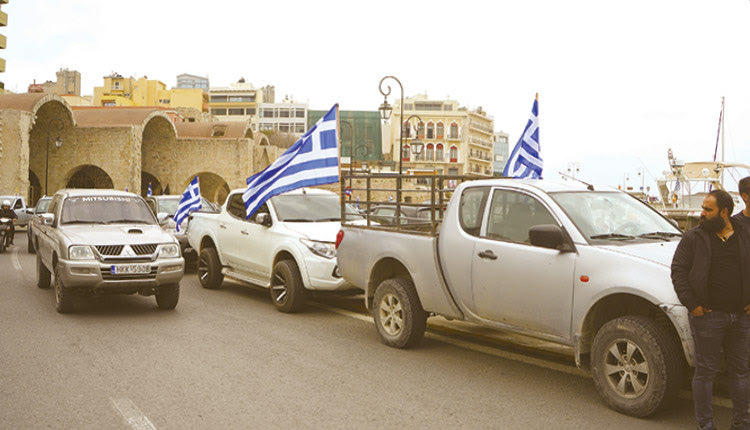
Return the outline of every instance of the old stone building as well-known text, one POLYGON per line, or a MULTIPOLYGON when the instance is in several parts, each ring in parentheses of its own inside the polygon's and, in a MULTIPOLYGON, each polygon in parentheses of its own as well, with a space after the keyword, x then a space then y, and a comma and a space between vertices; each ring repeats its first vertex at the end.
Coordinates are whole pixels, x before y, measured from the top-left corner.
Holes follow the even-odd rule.
POLYGON ((180 194, 195 175, 200 177, 202 194, 210 200, 222 202, 230 189, 243 187, 247 177, 264 168, 280 154, 278 148, 271 146, 264 135, 252 131, 247 123, 199 122, 185 123, 176 112, 154 107, 72 107, 60 95, 35 93, 31 94, 0 94, 0 194, 18 194, 27 196, 33 204, 42 194, 51 194, 59 189, 68 187, 117 188, 144 193, 150 182, 155 195, 168 188, 171 194, 180 194))

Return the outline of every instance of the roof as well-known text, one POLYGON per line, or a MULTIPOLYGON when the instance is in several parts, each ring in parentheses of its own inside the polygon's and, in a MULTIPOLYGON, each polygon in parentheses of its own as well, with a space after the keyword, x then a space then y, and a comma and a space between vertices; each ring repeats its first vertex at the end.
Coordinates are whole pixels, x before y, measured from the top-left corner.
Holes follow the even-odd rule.
POLYGON ((177 122, 175 125, 177 132, 178 138, 217 138, 221 137, 228 138, 244 138, 249 130, 252 136, 249 122, 228 122, 177 122), (220 130, 224 133, 220 136, 214 134, 220 130))
POLYGON ((33 112, 38 102, 46 96, 48 95, 44 93, 23 93, 19 94, 2 94, 0 97, 0 109, 8 109, 25 111, 29 112, 33 112))
POLYGON ((62 189, 56 192, 62 194, 63 194, 67 197, 77 197, 100 196, 107 196, 130 197, 138 197, 136 194, 124 191, 117 190, 113 189, 62 189))
MULTIPOLYGON (((547 180, 523 179, 517 179, 507 178, 503 179, 496 179, 474 180, 463 183, 472 186, 498 186, 505 185, 523 188, 534 188, 546 192, 586 191, 589 191, 586 184, 577 181, 563 182, 547 180)), ((606 186, 592 184, 595 191, 617 191, 619 190, 606 186)))
POLYGON ((87 106, 74 106, 72 108, 74 117, 78 125, 82 127, 102 127, 144 125, 151 116, 163 116, 168 119, 166 115, 166 109, 155 107, 109 107, 87 106))

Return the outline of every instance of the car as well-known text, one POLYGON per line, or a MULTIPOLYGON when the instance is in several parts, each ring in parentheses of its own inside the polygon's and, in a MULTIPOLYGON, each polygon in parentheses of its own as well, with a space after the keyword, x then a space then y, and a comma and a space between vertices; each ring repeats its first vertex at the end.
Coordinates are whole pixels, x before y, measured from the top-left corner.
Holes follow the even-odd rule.
POLYGON ((27 225, 27 249, 28 253, 35 253, 35 248, 36 238, 35 236, 39 230, 45 228, 41 222, 41 217, 37 216, 46 212, 53 197, 44 196, 39 199, 35 207, 25 211, 31 216, 27 225))
MULTIPOLYGON (((157 218, 163 229, 174 236, 180 244, 183 256, 187 255, 194 256, 195 252, 189 246, 185 232, 187 230, 188 218, 182 221, 179 232, 176 229, 176 224, 173 219, 182 197, 181 195, 159 195, 157 196, 148 196, 145 200, 149 207, 157 218)), ((201 202, 202 208, 198 211, 205 213, 218 213, 219 209, 215 204, 201 197, 201 202)))
POLYGON ((124 294, 155 295, 158 309, 169 310, 176 308, 179 297, 180 284, 184 271, 184 263, 179 244, 173 236, 163 231, 143 198, 132 193, 109 189, 65 189, 56 192, 46 213, 40 215, 47 230, 37 235, 36 250, 37 284, 39 288, 49 288, 53 272, 56 308, 59 313, 73 312, 76 299, 85 296, 124 294))
MULTIPOLYGON (((401 205, 399 209, 400 213, 399 221, 401 225, 412 224, 416 225, 429 224, 431 219, 431 207, 423 207, 407 206, 401 205)), ((395 203, 391 204, 383 204, 373 207, 369 214, 370 220, 383 225, 395 225, 397 222, 397 208, 395 203)), ((439 214, 436 210, 436 216, 439 217, 439 214)))
POLYGON ((7 200, 10 202, 10 208, 17 214, 16 226, 20 226, 22 227, 27 225, 30 219, 30 215, 27 211, 26 203, 24 197, 16 195, 7 195, 5 196, 0 196, 0 202, 7 200))

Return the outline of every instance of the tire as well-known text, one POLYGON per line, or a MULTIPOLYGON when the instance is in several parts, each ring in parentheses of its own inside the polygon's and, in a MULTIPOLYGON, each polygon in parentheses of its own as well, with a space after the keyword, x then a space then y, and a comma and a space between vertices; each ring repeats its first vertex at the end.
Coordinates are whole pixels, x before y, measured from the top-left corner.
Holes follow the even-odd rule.
POLYGON ((171 285, 164 285, 158 288, 155 294, 156 301, 158 306, 159 310, 173 310, 176 306, 179 300, 180 284, 173 284, 171 285))
POLYGON ((27 252, 31 254, 33 254, 35 253, 35 249, 31 235, 27 235, 28 240, 27 243, 27 252))
POLYGON ((64 286, 60 276, 59 275, 60 272, 59 265, 55 267, 54 285, 56 302, 56 308, 57 312, 63 314, 72 312, 74 307, 72 292, 64 286))
POLYGON ((50 288, 51 284, 51 274, 47 267, 41 262, 41 258, 38 253, 36 257, 37 275, 37 284, 38 288, 46 289, 50 288))
POLYGON ((625 316, 610 321, 603 325, 594 338, 591 355, 591 369, 595 385, 599 393, 609 407, 619 412, 636 417, 646 417, 669 405, 676 397, 682 381, 685 364, 680 345, 665 327, 652 318, 640 316, 625 316))
POLYGON ((202 287, 208 289, 216 289, 221 286, 224 277, 221 272, 222 267, 216 250, 215 248, 206 248, 201 251, 199 260, 198 261, 198 276, 202 287))
POLYGON ((409 348, 419 343, 424 336, 426 326, 427 314, 423 309, 416 291, 411 281, 401 278, 392 278, 384 281, 378 286, 375 292, 373 304, 373 314, 377 330, 382 342, 389 346, 399 348, 409 348))
POLYGON ((279 311, 287 313, 292 313, 300 311, 304 307, 306 300, 306 291, 304 287, 298 267, 294 260, 281 260, 274 265, 271 282, 270 291, 271 300, 279 311))

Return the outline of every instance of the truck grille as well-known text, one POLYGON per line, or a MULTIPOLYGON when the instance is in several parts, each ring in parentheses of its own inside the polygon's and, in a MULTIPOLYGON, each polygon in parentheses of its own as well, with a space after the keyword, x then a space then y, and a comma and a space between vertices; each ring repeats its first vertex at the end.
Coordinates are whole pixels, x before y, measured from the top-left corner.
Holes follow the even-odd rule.
POLYGON ((102 268, 101 271, 102 279, 106 281, 109 280, 132 280, 136 279, 140 280, 149 279, 155 279, 157 275, 158 267, 152 266, 149 274, 134 274, 116 275, 112 274, 109 268, 102 268))
POLYGON ((125 245, 97 245, 96 248, 98 252, 102 255, 111 256, 115 256, 120 255, 125 245))
POLYGON ((157 246, 156 244, 144 244, 140 245, 131 245, 131 247, 137 256, 138 255, 149 255, 153 254, 156 250, 157 246))

